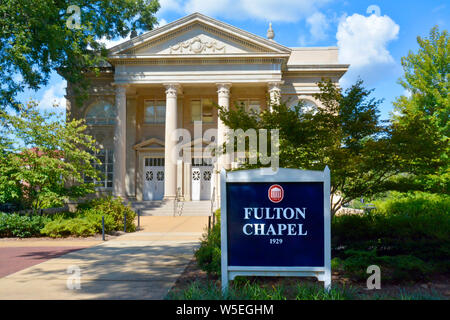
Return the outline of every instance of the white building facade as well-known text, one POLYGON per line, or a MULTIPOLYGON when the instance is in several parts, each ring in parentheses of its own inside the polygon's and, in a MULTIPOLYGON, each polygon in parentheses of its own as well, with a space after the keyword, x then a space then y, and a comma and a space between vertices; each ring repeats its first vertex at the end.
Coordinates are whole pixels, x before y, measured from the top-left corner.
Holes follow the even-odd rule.
POLYGON ((110 66, 102 68, 101 76, 93 77, 89 97, 81 107, 76 105, 72 85, 68 83, 67 98, 67 109, 73 117, 86 119, 90 132, 99 143, 101 150, 97 155, 103 164, 99 168, 104 177, 97 183, 99 192, 109 192, 129 200, 144 201, 173 199, 178 195, 186 201, 211 199, 213 194, 218 194, 218 171, 223 167, 229 169, 235 159, 224 158, 212 163, 201 154, 204 149, 224 142, 227 129, 218 117, 215 103, 227 109, 233 107, 236 103, 245 105, 247 110, 264 111, 271 101, 280 98, 295 105, 300 99, 312 106, 320 104, 311 96, 318 91, 317 82, 327 77, 337 83, 349 67, 338 63, 338 49, 333 47, 313 48, 289 48, 274 42, 271 28, 268 33, 269 40, 198 13, 195 13, 129 40, 108 50, 110 66), (190 133, 190 141, 177 141, 171 138, 171 134, 180 127, 190 133), (180 152, 191 156, 173 160, 172 151, 181 144, 180 152), (215 137, 205 135, 208 129, 218 129, 215 137), (194 129, 201 124, 201 133, 194 129))

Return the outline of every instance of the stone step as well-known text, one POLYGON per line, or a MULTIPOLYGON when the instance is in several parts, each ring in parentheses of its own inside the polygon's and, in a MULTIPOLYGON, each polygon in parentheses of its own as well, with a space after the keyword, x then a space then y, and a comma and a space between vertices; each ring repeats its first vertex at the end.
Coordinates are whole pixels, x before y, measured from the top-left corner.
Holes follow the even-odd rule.
MULTIPOLYGON (((142 216, 174 216, 174 201, 143 201, 141 202, 135 202, 131 203, 131 207, 135 212, 139 211, 142 216)), ((183 209, 181 215, 184 216, 209 216, 211 211, 211 203, 208 199, 207 201, 188 201, 182 202, 183 209)), ((178 215, 178 211, 176 214, 178 215)))

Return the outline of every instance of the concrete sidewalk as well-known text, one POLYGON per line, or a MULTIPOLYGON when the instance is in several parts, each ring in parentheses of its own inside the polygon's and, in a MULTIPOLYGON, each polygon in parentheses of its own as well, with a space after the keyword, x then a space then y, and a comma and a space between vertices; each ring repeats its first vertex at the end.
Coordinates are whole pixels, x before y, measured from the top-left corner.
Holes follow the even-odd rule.
POLYGON ((196 247, 207 223, 207 217, 150 217, 141 217, 141 231, 124 235, 92 247, 73 252, 20 271, 0 279, 0 299, 163 299, 188 264, 196 247), (81 288, 73 290, 67 289, 67 282, 74 284, 74 273, 66 273, 69 267, 80 270, 81 276, 81 288))

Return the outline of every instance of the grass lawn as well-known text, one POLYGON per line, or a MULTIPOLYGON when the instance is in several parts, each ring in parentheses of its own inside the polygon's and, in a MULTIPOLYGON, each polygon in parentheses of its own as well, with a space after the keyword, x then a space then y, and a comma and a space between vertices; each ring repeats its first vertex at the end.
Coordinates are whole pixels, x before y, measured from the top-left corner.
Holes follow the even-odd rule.
POLYGON ((315 278, 297 278, 287 277, 283 278, 271 277, 239 277, 234 281, 230 282, 230 291, 228 296, 221 295, 220 278, 216 275, 209 275, 199 268, 197 261, 193 259, 169 293, 166 299, 173 300, 220 300, 224 299, 237 300, 379 300, 450 300, 450 276, 439 276, 426 282, 414 282, 398 284, 381 284, 381 290, 367 290, 364 282, 353 281, 339 272, 333 272, 332 289, 330 293, 324 292, 322 282, 318 282, 315 278))

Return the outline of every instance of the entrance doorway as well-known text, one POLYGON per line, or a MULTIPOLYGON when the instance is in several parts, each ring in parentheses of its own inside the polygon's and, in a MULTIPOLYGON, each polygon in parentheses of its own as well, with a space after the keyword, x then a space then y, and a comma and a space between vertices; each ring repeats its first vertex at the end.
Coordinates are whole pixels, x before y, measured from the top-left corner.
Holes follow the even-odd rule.
POLYGON ((164 196, 164 158, 144 158, 144 172, 143 201, 149 201, 162 200, 164 196))
POLYGON ((212 188, 211 189, 213 170, 213 166, 203 159, 193 159, 192 164, 192 174, 191 178, 192 182, 192 201, 206 200, 210 200, 212 188))

